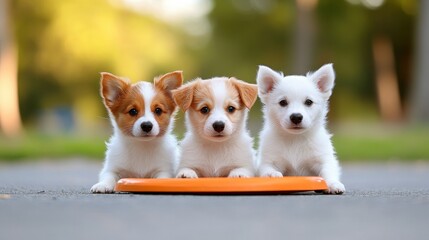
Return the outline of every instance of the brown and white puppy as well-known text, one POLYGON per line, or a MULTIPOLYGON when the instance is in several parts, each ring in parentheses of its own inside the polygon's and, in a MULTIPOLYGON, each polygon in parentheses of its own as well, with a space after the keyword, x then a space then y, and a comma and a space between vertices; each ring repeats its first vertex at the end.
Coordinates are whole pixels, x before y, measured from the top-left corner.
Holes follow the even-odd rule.
POLYGON ((164 75, 155 79, 154 84, 143 81, 133 84, 124 79, 109 73, 101 73, 101 94, 113 127, 113 134, 108 143, 104 165, 99 176, 99 181, 90 190, 94 193, 106 193, 113 192, 116 182, 121 178, 129 177, 152 178, 165 178, 172 177, 174 172, 174 165, 177 161, 177 140, 171 133, 177 107, 172 97, 171 90, 178 88, 182 83, 182 72, 176 71, 164 75))
POLYGON ((174 99, 178 106, 185 111, 185 121, 187 129, 185 137, 181 143, 181 156, 176 177, 181 178, 214 177, 251 177, 255 176, 253 141, 246 127, 246 123, 248 112, 257 98, 257 86, 234 78, 218 77, 206 80, 197 79, 184 85, 178 89, 172 91, 174 99))

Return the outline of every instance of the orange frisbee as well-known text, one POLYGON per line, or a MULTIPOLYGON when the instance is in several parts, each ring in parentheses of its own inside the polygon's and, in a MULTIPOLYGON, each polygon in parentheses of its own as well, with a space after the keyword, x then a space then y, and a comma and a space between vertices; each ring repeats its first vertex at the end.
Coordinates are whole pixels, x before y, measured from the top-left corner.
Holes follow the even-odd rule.
POLYGON ((124 178, 119 180, 116 185, 115 191, 120 192, 151 193, 224 193, 234 194, 235 193, 270 193, 293 192, 313 191, 328 190, 327 185, 323 178, 319 177, 297 177, 272 178, 261 178, 257 177, 253 178, 197 178, 193 179, 179 178, 154 179, 144 178, 124 178))

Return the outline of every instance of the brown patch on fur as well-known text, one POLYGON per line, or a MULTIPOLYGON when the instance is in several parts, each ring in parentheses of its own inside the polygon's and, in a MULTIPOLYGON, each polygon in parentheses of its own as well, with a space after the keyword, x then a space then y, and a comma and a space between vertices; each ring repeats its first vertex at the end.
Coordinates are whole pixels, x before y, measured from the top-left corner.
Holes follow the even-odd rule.
POLYGON ((191 106, 194 110, 198 111, 202 108, 206 106, 207 107, 211 110, 213 108, 214 104, 213 100, 214 98, 213 92, 210 85, 210 81, 206 81, 200 80, 196 82, 193 93, 193 100, 191 104, 191 106))
POLYGON ((153 112, 155 119, 158 123, 160 128, 160 132, 157 136, 161 136, 166 133, 169 126, 172 115, 174 115, 176 109, 176 105, 171 97, 171 93, 169 92, 162 91, 158 91, 156 95, 154 97, 151 104, 151 111, 153 112), (160 108, 163 112, 159 115, 156 114, 155 111, 156 108, 160 108))
POLYGON ((226 93, 227 98, 224 105, 225 110, 227 110, 228 107, 231 106, 235 107, 237 110, 241 110, 244 106, 245 107, 240 97, 240 95, 235 85, 231 79, 229 79, 225 81, 225 83, 227 94, 226 93))
POLYGON ((224 102, 224 109, 225 113, 228 118, 234 125, 241 121, 244 115, 244 111, 245 107, 246 107, 241 99, 238 89, 235 86, 234 82, 229 79, 225 81, 226 91, 227 91, 226 98, 224 102), (228 108, 231 106, 236 109, 233 113, 228 112, 228 108))
POLYGON ((145 111, 145 102, 144 98, 141 94, 139 87, 135 85, 131 85, 129 89, 119 101, 119 100, 112 106, 111 111, 115 118, 119 128, 128 135, 132 135, 132 131, 135 121, 143 115, 145 111), (132 109, 136 109, 138 113, 136 116, 133 116, 128 112, 132 109))
POLYGON ((106 107, 110 107, 117 101, 127 92, 131 85, 129 82, 122 78, 106 72, 103 72, 99 74, 101 74, 100 85, 100 93, 103 99, 103 101, 106 107))
POLYGON ((155 79, 154 83, 156 94, 153 99, 151 105, 151 110, 154 114, 155 118, 159 125, 160 129, 159 137, 165 134, 167 130, 170 123, 171 116, 175 114, 176 108, 176 103, 175 103, 172 95, 172 91, 178 88, 182 85, 183 79, 182 71, 175 71, 164 75, 155 79), (154 110, 159 107, 162 111, 161 115, 157 115, 154 110))
POLYGON ((200 110, 204 107, 208 107, 209 111, 213 110, 214 104, 214 98, 212 90, 210 84, 210 82, 206 80, 201 80, 199 79, 195 81, 192 94, 192 101, 190 105, 189 112, 189 119, 191 123, 199 133, 200 136, 204 133, 202 133, 204 126, 204 124, 211 113, 203 114, 200 110))
POLYGON ((187 111, 191 107, 200 110, 204 104, 208 104, 210 109, 213 105, 212 98, 213 100, 213 95, 211 89, 209 85, 209 81, 200 79, 195 80, 190 82, 184 85, 177 89, 172 91, 174 100, 179 107, 184 111, 187 111))
MULTIPOLYGON (((101 73, 100 91, 106 108, 112 113, 119 128, 126 134, 131 136, 134 123, 138 119, 144 115, 145 109, 145 100, 138 85, 130 83, 124 79, 109 73, 101 73), (137 115, 133 116, 128 112, 132 109, 137 110, 137 115)), ((155 118, 160 127, 160 134, 157 136, 162 136, 167 131, 170 121, 170 119, 176 110, 176 106, 171 95, 171 90, 178 87, 182 84, 182 74, 179 70, 175 72, 168 73, 154 80, 156 92, 151 104, 151 111, 154 112, 156 108, 160 107, 163 113, 159 116, 154 113, 155 118)))
POLYGON ((230 78, 230 81, 232 84, 237 90, 241 99, 245 106, 249 109, 253 106, 257 98, 258 90, 257 85, 255 84, 250 84, 240 80, 234 78, 230 78))
POLYGON ((175 90, 172 90, 172 92, 173 98, 175 102, 183 111, 187 111, 191 104, 193 99, 193 94, 195 85, 198 80, 194 80, 196 81, 190 82, 188 83, 175 90))
POLYGON ((184 85, 178 89, 173 91, 173 97, 175 101, 183 110, 188 112, 189 120, 195 131, 200 135, 204 135, 204 126, 207 120, 210 116, 215 106, 216 93, 213 90, 212 84, 222 84, 219 82, 224 82, 226 92, 222 107, 225 114, 233 125, 233 129, 235 129, 245 116, 246 112, 243 110, 246 108, 251 108, 257 97, 257 86, 254 84, 249 84, 234 78, 223 78, 220 80, 214 80, 210 79, 206 80, 197 79, 184 85), (210 112, 206 114, 201 113, 202 107, 209 107, 210 112), (234 107, 235 111, 229 113, 228 109, 230 106, 234 107))
POLYGON ((154 84, 157 89, 166 91, 169 93, 173 90, 178 88, 182 85, 183 81, 183 75, 182 71, 173 71, 175 72, 168 73, 154 79, 154 84))

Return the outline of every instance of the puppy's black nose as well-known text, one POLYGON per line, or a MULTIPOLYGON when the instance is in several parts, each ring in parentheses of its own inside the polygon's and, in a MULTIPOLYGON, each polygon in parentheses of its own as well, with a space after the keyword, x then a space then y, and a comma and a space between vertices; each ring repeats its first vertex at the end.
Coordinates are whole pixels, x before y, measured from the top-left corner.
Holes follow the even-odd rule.
POLYGON ((298 113, 294 113, 290 115, 290 119, 294 124, 298 124, 302 122, 303 116, 302 114, 298 113))
POLYGON ((212 125, 214 130, 219 133, 223 131, 225 127, 225 123, 221 121, 217 121, 212 124, 214 125, 212 125))
POLYGON ((147 121, 142 123, 141 122, 141 127, 144 132, 148 133, 152 130, 153 126, 153 124, 151 122, 147 121))

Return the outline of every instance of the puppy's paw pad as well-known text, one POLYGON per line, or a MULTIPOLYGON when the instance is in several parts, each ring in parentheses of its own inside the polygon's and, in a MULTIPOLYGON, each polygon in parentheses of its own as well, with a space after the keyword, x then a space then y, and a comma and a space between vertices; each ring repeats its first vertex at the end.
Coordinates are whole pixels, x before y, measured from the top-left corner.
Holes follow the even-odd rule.
POLYGON ((114 191, 114 186, 112 186, 108 184, 101 182, 92 186, 91 191, 93 193, 113 193, 114 191))
POLYGON ((279 178, 283 177, 283 174, 281 172, 277 171, 269 171, 271 172, 267 172, 261 175, 261 177, 279 178))
POLYGON ((340 182, 333 182, 328 184, 328 190, 325 191, 326 194, 343 194, 345 191, 345 186, 340 182))
POLYGON ((189 170, 183 170, 179 172, 176 176, 176 178, 198 178, 198 176, 195 171, 189 170))

